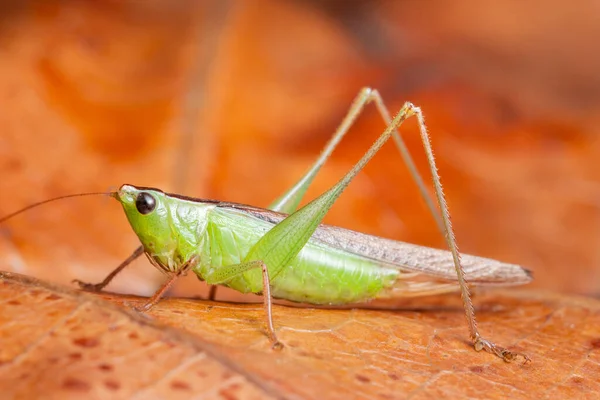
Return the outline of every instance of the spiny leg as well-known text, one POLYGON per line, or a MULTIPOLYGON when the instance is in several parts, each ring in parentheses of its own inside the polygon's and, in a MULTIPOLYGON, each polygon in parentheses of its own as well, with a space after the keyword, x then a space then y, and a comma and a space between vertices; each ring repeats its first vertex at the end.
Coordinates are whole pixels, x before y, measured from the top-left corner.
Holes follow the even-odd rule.
POLYGON ((262 274, 262 291, 264 308, 267 321, 267 334, 272 344, 272 348, 276 350, 281 350, 284 346, 277 338, 273 324, 272 309, 272 300, 269 273, 266 264, 260 260, 257 260, 248 262, 221 267, 215 270, 210 275, 206 277, 207 284, 215 285, 226 282, 252 269, 261 268, 262 274))
POLYGON ((471 338, 476 351, 484 350, 496 355, 507 362, 512 362, 522 357, 525 363, 530 361, 529 357, 522 353, 512 352, 485 339, 480 335, 476 322, 474 309, 464 271, 460 259, 460 255, 451 222, 449 210, 442 187, 430 141, 424 121, 423 114, 419 108, 412 105, 413 113, 417 118, 422 142, 428 161, 436 195, 441 212, 442 221, 447 244, 452 254, 458 280, 471 338))
MULTIPOLYGON (((444 225, 440 213, 436 206, 432 197, 428 191, 424 182, 423 178, 419 172, 410 153, 397 129, 394 129, 392 136, 405 164, 409 170, 411 176, 418 188, 421 195, 425 202, 441 233, 445 234, 444 225)), ((375 90, 373 94, 373 100, 380 114, 384 120, 386 126, 390 126, 393 122, 388 109, 385 105, 379 93, 375 90)))
POLYGON ((94 292, 98 292, 104 289, 114 278, 118 274, 126 267, 143 254, 144 254, 144 250, 143 246, 140 246, 125 260, 106 277, 102 282, 94 284, 90 283, 87 283, 77 279, 73 280, 72 283, 78 284, 81 289, 88 291, 94 292))

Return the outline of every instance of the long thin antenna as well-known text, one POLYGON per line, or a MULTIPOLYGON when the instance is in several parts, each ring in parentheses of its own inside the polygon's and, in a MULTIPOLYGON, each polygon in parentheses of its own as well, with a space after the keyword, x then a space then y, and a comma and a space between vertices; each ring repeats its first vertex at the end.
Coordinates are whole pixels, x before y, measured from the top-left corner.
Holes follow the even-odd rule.
POLYGON ((31 204, 8 215, 0 218, 0 224, 13 217, 24 212, 41 205, 63 199, 70 198, 87 196, 98 195, 107 195, 111 197, 116 197, 117 192, 92 192, 88 193, 83 193, 68 195, 61 196, 45 200, 31 204))

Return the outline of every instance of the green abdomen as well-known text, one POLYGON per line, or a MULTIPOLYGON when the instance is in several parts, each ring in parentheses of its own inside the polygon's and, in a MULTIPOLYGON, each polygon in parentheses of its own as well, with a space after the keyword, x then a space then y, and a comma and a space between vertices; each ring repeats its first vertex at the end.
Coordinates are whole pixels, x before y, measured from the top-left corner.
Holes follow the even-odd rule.
MULTIPOLYGON (((288 300, 316 304, 344 304, 367 301, 374 298, 383 290, 392 286, 399 274, 397 269, 380 265, 369 259, 333 248, 321 242, 311 239, 298 255, 277 276, 270 276, 273 297, 288 300)), ((210 213, 201 254, 202 263, 195 271, 201 278, 212 268, 241 263, 252 247, 273 225, 248 215, 229 210, 220 210, 218 208, 210 213)), ((250 292, 257 293, 262 292, 262 275, 260 270, 252 270, 224 285, 244 293, 250 292)))

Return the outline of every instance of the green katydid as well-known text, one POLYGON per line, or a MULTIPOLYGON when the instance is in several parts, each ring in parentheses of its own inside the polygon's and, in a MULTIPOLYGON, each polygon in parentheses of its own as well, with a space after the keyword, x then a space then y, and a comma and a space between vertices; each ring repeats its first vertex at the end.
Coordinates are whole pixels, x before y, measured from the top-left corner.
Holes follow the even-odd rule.
MULTIPOLYGON (((476 285, 520 285, 531 281, 531 273, 519 266, 479 257, 459 254, 423 116, 419 108, 407 102, 392 120, 378 92, 365 87, 357 96, 348 113, 314 164, 299 181, 267 209, 220 201, 196 199, 167 193, 157 189, 124 185, 117 191, 109 194, 121 203, 131 226, 141 242, 141 246, 99 284, 92 284, 76 281, 84 290, 101 291, 123 268, 144 253, 152 264, 170 277, 139 311, 145 311, 154 306, 178 277, 190 270, 210 285, 223 285, 245 293, 263 294, 268 336, 274 348, 281 347, 274 328, 271 308, 272 297, 311 304, 340 305, 358 303, 380 298, 418 296, 460 290, 474 348, 492 353, 508 362, 520 358, 529 362, 527 355, 510 351, 483 338, 478 331, 465 274, 476 285), (418 187, 445 238, 450 251, 439 250, 382 238, 332 226, 321 224, 324 216, 350 182, 392 136, 418 187), (359 161, 338 183, 303 207, 297 207, 317 173, 367 104, 375 104, 387 126, 385 130, 359 161), (437 209, 397 129, 404 121, 413 116, 417 118, 422 142, 429 164, 438 205, 437 209)), ((0 222, 26 210, 57 198, 32 205, 3 218, 0 222)))

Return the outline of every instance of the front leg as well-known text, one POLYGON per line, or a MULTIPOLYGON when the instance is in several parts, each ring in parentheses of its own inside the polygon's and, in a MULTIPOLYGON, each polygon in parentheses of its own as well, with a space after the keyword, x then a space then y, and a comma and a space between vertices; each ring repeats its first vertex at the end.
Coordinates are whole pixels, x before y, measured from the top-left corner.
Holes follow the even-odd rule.
POLYGON ((114 278, 118 274, 126 267, 143 254, 144 254, 144 250, 143 246, 139 246, 133 253, 107 276, 102 282, 94 284, 81 281, 82 280, 75 279, 71 282, 78 284, 81 289, 84 290, 94 292, 99 292, 103 290, 114 278))
POLYGON ((272 301, 269 274, 266 264, 263 261, 257 260, 243 263, 226 266, 217 269, 205 279, 207 284, 212 285, 220 284, 228 281, 250 270, 257 268, 261 268, 263 281, 263 292, 262 290, 264 308, 267 320, 267 333, 274 350, 281 350, 284 346, 278 339, 275 332, 272 315, 272 301))
POLYGON ((194 256, 188 261, 184 264, 176 271, 171 273, 171 275, 167 281, 160 287, 148 301, 139 307, 135 307, 135 311, 144 312, 149 311, 152 307, 158 303, 165 293, 179 277, 185 275, 189 269, 197 264, 198 256, 194 256))

